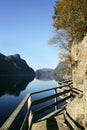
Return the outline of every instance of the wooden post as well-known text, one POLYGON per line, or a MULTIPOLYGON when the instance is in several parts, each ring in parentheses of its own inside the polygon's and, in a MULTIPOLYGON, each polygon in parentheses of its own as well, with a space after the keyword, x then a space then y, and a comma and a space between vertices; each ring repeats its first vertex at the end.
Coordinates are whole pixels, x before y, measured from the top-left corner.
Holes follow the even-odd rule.
MULTIPOLYGON (((57 88, 54 89, 54 94, 57 94, 57 88)), ((56 104, 57 100, 57 97, 55 97, 54 101, 56 104)), ((57 104, 55 107, 55 110, 57 110, 57 104)))
POLYGON ((28 130, 31 130, 33 117, 31 106, 32 102, 31 104, 31 97, 29 97, 28 102, 28 111, 31 111, 29 112, 28 123, 28 130))

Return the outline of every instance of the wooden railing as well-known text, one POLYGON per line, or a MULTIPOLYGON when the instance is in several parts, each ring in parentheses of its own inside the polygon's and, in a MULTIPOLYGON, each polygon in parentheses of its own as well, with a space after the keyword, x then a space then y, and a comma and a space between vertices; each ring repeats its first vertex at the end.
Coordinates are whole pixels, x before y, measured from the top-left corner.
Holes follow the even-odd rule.
POLYGON ((26 115, 22 124, 20 130, 27 130, 25 129, 31 130, 32 125, 34 117, 37 115, 38 115, 50 109, 51 108, 55 107, 55 111, 57 108, 58 104, 59 104, 69 99, 70 99, 74 92, 76 94, 82 93, 82 91, 75 88, 70 88, 67 90, 65 90, 59 93, 58 92, 57 90, 60 88, 60 89, 64 87, 70 87, 68 86, 72 83, 69 84, 64 86, 65 85, 62 85, 58 87, 52 88, 45 90, 40 91, 31 93, 32 94, 28 94, 19 105, 16 109, 2 126, 0 129, 1 130, 11 130, 12 127, 15 121, 20 113, 24 107, 27 102, 28 106, 28 109, 26 113, 26 115), (54 91, 54 94, 52 95, 50 95, 46 97, 32 101, 32 95, 43 93, 49 91, 47 92, 52 91, 54 91), (53 99, 54 99, 54 102, 33 112, 32 111, 32 107, 41 103, 43 103, 52 99, 53 99), (59 100, 56 99, 60 96, 64 97, 59 100), (62 96, 65 94, 66 94, 66 96, 62 96))

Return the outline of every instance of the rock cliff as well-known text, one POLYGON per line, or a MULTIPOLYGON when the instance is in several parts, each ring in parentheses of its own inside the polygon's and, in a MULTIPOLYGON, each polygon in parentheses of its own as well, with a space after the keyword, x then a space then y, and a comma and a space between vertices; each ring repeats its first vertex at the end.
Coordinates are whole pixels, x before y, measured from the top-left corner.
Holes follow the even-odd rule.
POLYGON ((71 102, 67 105, 67 110, 71 117, 73 119, 79 123, 77 124, 79 124, 85 128, 83 129, 87 129, 87 36, 85 36, 83 40, 79 44, 77 43, 78 44, 73 43, 72 46, 71 50, 72 58, 72 71, 73 69, 72 73, 73 83, 73 87, 83 90, 83 93, 80 97, 80 95, 78 96, 71 102))
POLYGON ((79 88, 83 90, 86 89, 84 87, 84 83, 87 79, 87 36, 85 36, 82 42, 78 43, 80 44, 74 44, 74 42, 71 49, 72 57, 72 68, 73 66, 72 71, 73 69, 72 73, 74 86, 75 87, 79 88))

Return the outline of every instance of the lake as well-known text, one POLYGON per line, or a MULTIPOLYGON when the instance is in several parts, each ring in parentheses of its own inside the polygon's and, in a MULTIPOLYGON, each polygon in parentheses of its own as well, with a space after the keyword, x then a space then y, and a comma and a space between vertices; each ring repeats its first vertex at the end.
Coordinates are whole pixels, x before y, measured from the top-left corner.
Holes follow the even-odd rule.
MULTIPOLYGON (((46 89, 50 88, 57 87, 57 84, 55 80, 45 81, 38 80, 34 79, 32 82, 31 80, 24 78, 26 79, 21 78, 23 79, 14 78, 10 77, 11 78, 7 77, 1 77, 0 80, 0 126, 2 125, 9 116, 15 109, 22 100, 26 95, 26 94, 37 91, 46 89)), ((16 123, 16 124, 12 130, 18 130, 21 123, 22 123, 23 119, 24 115, 25 116, 27 108, 27 106, 25 106, 25 107, 19 116, 19 118, 16 123)), ((45 94, 38 94, 33 96, 32 99, 33 100, 40 99, 38 98, 44 97, 46 96, 54 93, 53 90, 49 92, 45 92, 45 94)), ((54 102, 54 100, 50 100, 52 101, 39 105, 41 106, 35 106, 33 109, 32 107, 33 112, 34 110, 39 108, 40 107, 44 106, 51 102, 54 102)), ((54 109, 53 107, 51 110, 46 112, 35 119, 36 120, 53 111, 54 109)))

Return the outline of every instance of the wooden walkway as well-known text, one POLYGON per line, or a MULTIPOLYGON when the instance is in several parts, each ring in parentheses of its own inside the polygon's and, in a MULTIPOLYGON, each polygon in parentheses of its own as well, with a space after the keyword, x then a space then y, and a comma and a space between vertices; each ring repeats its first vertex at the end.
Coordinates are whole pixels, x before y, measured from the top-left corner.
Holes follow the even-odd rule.
POLYGON ((65 108, 65 105, 63 108, 59 109, 58 110, 58 106, 61 102, 62 103, 67 100, 71 100, 73 98, 77 95, 83 92, 84 91, 79 90, 75 88, 72 88, 72 81, 70 80, 66 80, 68 81, 64 81, 63 84, 57 87, 49 89, 36 92, 34 92, 30 94, 26 95, 26 96, 16 109, 11 115, 5 122, 1 127, 0 130, 12 130, 12 127, 14 123, 25 106, 27 103, 28 109, 26 115, 23 122, 22 123, 21 127, 20 125, 20 130, 72 130, 67 124, 66 121, 69 122, 74 130, 82 130, 82 128, 80 129, 78 128, 76 123, 72 121, 69 117, 69 113, 68 115, 65 108), (49 115, 39 120, 35 123, 34 123, 33 119, 34 121, 35 116, 37 116, 52 108, 55 107, 55 111, 49 115), (53 90, 54 94, 48 96, 34 101, 32 101, 32 95, 37 94, 46 93, 44 92, 48 92, 53 90), (50 104, 46 105, 48 106, 43 106, 42 108, 36 109, 33 113, 32 108, 34 106, 48 101, 50 100, 54 100, 54 102, 50 104), (62 96, 62 99, 61 97, 59 101, 58 98, 60 96, 62 96), (60 91, 59 93, 59 89, 62 89, 61 93, 60 91))

